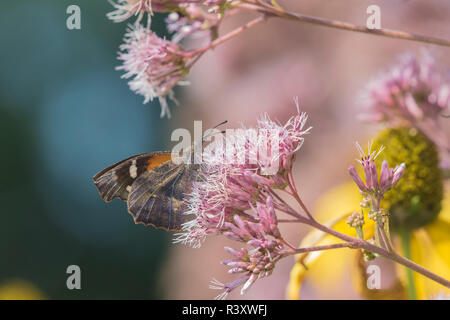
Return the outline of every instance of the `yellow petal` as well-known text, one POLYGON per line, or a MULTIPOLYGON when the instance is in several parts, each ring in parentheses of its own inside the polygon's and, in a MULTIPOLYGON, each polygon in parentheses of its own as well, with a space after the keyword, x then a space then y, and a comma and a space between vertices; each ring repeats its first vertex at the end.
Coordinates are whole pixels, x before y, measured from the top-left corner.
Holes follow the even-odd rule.
MULTIPOLYGON (((352 213, 356 211, 360 212, 361 209, 359 204, 362 199, 362 197, 358 189, 354 183, 350 182, 351 183, 346 183, 330 190, 318 199, 314 213, 315 216, 318 221, 342 233, 355 237, 357 236, 355 229, 350 227, 346 222, 347 217, 352 213)), ((302 247, 317 245, 322 245, 343 242, 334 237, 329 236, 318 230, 314 230, 307 235, 303 240, 300 245, 302 247), (318 242, 323 239, 324 240, 323 244, 318 242)), ((363 227, 364 234, 366 239, 373 237, 374 222, 366 217, 365 213, 365 224, 363 227)))
POLYGON ((445 221, 438 218, 436 221, 425 227, 430 237, 436 251, 439 256, 449 269, 450 267, 450 222, 445 221))
POLYGON ((298 300, 302 281, 305 273, 304 268, 300 263, 296 263, 292 269, 290 273, 290 279, 286 292, 287 299, 292 300, 298 300))
MULTIPOLYGON (((435 273, 443 278, 450 279, 450 223, 440 219, 437 220, 425 227, 414 231, 411 238, 411 260, 435 273)), ((414 272, 414 282, 416 287, 417 299, 431 299, 439 293, 450 294, 450 290, 432 280, 414 272)), ((406 283, 406 268, 398 265, 398 272, 403 282, 406 283)))
POLYGON ((0 285, 0 300, 38 300, 45 299, 44 294, 36 287, 30 283, 26 281, 17 279, 18 280, 10 280, 0 285))
MULTIPOLYGON (((308 278, 312 280, 317 287, 322 290, 331 290, 339 285, 345 275, 345 271, 349 271, 354 259, 355 250, 346 248, 334 249, 323 251, 317 251, 306 254, 300 255, 299 260, 303 261, 308 268, 308 278)), ((347 217, 352 213, 346 213, 342 217, 332 228, 338 231, 356 237, 356 233, 354 229, 349 227, 346 223, 347 217)), ((342 241, 330 235, 326 235, 322 240, 310 246, 325 245, 342 242, 342 241)), ((370 222, 365 224, 363 231, 366 239, 373 237, 374 224, 371 219, 370 222)), ((313 233, 323 233, 319 231, 313 231, 313 233)), ((301 247, 306 247, 302 241, 301 247)))
POLYGON ((350 182, 338 186, 328 191, 319 198, 314 209, 314 216, 320 221, 329 221, 341 216, 344 213, 359 211, 360 209, 359 203, 361 202, 362 197, 355 183, 350 182))

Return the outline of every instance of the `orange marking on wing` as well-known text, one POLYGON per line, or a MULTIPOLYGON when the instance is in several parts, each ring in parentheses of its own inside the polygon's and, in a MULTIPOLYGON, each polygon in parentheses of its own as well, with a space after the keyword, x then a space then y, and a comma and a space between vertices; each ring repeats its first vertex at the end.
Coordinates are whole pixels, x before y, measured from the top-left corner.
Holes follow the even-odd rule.
POLYGON ((162 155, 157 155, 152 157, 147 161, 147 165, 146 170, 149 171, 158 166, 170 160, 171 160, 171 154, 160 154, 162 155))

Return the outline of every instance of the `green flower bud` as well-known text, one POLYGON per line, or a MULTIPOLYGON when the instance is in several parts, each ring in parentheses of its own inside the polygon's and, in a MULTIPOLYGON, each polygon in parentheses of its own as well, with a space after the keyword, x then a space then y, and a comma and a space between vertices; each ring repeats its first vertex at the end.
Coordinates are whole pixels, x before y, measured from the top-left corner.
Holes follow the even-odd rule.
POLYGON ((434 220, 441 210, 441 203, 443 196, 443 175, 439 165, 439 155, 436 146, 427 138, 415 129, 403 127, 382 130, 374 140, 374 149, 378 148, 382 145, 386 147, 384 151, 376 160, 378 168, 384 159, 388 161, 389 165, 394 166, 404 162, 407 166, 404 174, 397 185, 386 193, 381 206, 389 212, 392 230, 406 229, 410 230, 424 226, 434 220))

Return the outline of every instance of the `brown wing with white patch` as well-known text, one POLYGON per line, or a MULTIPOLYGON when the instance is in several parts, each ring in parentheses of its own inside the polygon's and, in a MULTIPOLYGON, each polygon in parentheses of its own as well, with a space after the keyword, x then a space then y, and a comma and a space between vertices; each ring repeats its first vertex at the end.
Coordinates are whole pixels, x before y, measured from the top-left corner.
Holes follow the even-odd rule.
POLYGON ((198 173, 198 165, 175 165, 170 161, 164 163, 150 171, 146 171, 134 181, 128 199, 128 210, 133 216, 136 223, 142 223, 145 225, 151 225, 157 228, 162 228, 166 230, 180 230, 183 223, 191 219, 185 214, 186 210, 185 195, 189 193, 196 178, 198 173))
POLYGON ((151 152, 130 157, 115 164, 97 173, 93 178, 96 186, 102 198, 107 202, 108 202, 116 198, 119 198, 126 201, 132 184, 141 174, 170 159, 170 152, 151 152))

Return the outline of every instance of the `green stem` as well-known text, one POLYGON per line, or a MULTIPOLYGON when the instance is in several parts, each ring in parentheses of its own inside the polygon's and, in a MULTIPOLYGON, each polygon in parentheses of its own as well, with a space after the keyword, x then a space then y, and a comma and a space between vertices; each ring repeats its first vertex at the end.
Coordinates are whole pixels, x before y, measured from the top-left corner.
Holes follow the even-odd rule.
MULTIPOLYGON (((404 268, 406 269, 407 277, 407 282, 408 296, 410 300, 416 300, 417 298, 413 272, 410 268, 404 268)), ((404 252, 404 254, 407 259, 411 259, 410 234, 407 230, 400 230, 400 233, 402 245, 404 252)))

